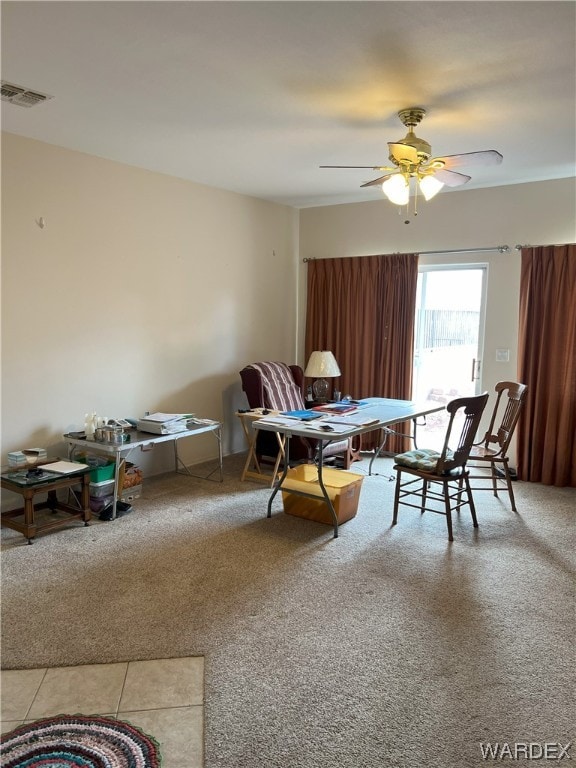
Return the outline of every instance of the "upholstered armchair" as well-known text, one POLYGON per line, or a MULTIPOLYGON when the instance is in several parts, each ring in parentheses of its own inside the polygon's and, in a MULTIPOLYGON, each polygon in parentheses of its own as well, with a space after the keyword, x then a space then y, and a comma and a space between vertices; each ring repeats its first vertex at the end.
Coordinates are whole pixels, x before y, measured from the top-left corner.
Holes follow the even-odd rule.
MULTIPOLYGON (((261 362, 248 365, 240 371, 243 389, 246 394, 250 408, 263 408, 280 411, 304 409, 304 373, 300 366, 274 362, 261 362)), ((291 463, 314 463, 319 440, 295 436, 290 439, 289 454, 291 463)), ((278 444, 274 433, 259 430, 256 443, 256 454, 259 462, 274 462, 278 452, 278 444)), ((353 452, 350 438, 326 444, 323 454, 325 458, 341 456, 344 467, 348 469, 353 459, 353 452)))

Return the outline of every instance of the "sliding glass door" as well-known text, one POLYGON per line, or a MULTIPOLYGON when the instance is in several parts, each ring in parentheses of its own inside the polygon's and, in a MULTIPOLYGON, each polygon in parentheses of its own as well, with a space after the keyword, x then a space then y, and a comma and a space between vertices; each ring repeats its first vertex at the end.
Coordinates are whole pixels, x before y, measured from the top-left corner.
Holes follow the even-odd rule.
MULTIPOLYGON (((443 405, 453 398, 473 395, 481 392, 481 384, 486 283, 486 266, 476 264, 472 266, 424 266, 419 269, 416 309, 413 385, 412 399, 419 401, 432 401, 443 405)), ((419 428, 419 444, 428 447, 441 447, 446 421, 445 414, 428 416, 426 429, 419 428)))

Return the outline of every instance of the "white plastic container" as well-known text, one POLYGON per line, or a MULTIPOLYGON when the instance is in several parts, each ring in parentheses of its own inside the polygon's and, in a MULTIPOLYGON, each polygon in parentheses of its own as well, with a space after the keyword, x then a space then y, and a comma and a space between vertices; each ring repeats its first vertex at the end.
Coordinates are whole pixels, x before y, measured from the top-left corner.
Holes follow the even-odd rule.
POLYGON ((91 481, 90 486, 89 494, 91 498, 100 498, 106 496, 113 495, 114 491, 114 479, 93 483, 91 481))

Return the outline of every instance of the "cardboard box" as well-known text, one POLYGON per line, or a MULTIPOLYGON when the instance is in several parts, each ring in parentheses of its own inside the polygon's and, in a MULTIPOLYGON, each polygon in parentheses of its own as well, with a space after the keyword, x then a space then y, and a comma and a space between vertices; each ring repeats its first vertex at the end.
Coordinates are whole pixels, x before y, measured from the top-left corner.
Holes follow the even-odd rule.
MULTIPOLYGON (((334 524, 331 513, 324 499, 318 480, 318 471, 316 466, 306 464, 290 469, 284 482, 282 494, 285 513, 301 517, 330 525, 334 524), (296 491, 312 494, 315 498, 300 495, 292 491, 296 491)), ((334 508, 339 525, 353 518, 357 512, 363 476, 355 473, 327 468, 323 468, 322 474, 324 485, 334 508)))
POLYGON ((143 481, 143 473, 141 469, 130 462, 126 462, 125 465, 124 474, 121 485, 123 491, 136 486, 141 486, 143 481))

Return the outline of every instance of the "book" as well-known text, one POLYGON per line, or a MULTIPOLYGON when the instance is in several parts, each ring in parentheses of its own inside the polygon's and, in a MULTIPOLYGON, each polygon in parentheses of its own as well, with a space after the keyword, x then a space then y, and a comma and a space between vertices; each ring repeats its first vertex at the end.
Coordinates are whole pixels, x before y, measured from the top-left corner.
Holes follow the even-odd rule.
POLYGON ((281 412, 281 415, 286 417, 298 419, 304 421, 308 421, 321 418, 323 414, 314 412, 314 410, 294 410, 292 411, 281 412))
POLYGON ((340 414, 340 415, 353 412, 357 410, 357 406, 349 403, 331 403, 323 405, 314 406, 312 410, 318 411, 325 414, 327 413, 340 414))

